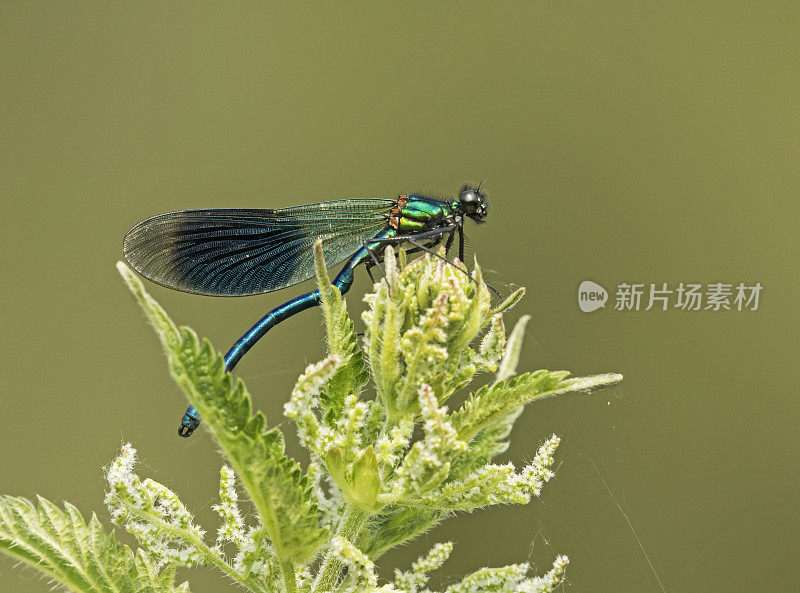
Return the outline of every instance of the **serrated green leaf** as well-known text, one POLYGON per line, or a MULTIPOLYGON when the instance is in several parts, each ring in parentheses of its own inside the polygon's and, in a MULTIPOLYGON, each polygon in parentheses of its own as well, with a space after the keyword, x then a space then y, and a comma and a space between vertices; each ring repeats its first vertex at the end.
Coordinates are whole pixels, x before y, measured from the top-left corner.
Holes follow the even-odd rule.
MULTIPOLYGON (((377 392, 377 399, 383 406, 387 416, 392 416, 397 392, 397 383, 402 373, 400 339, 407 317, 405 309, 409 300, 408 296, 412 290, 411 286, 402 287, 397 284, 398 275, 393 272, 391 276, 387 276, 387 281, 379 282, 375 292, 363 298, 370 305, 370 309, 362 313, 362 319, 366 323, 365 340, 370 368, 377 392)), ((388 269, 395 270, 393 249, 390 244, 384 251, 384 263, 388 269)))
POLYGON ((348 314, 345 301, 337 287, 332 285, 325 266, 321 240, 317 240, 314 247, 315 268, 318 287, 321 297, 321 305, 326 328, 329 356, 337 356, 341 362, 336 371, 324 387, 320 400, 326 414, 326 419, 330 425, 341 416, 345 399, 348 395, 360 393, 370 378, 352 321, 348 314))
POLYGON ((504 415, 532 400, 568 392, 586 390, 619 382, 623 376, 616 374, 608 374, 577 378, 568 378, 569 372, 540 370, 481 388, 469 397, 462 407, 448 418, 460 437, 465 440, 470 439, 504 415))
POLYGON ((174 586, 174 568, 161 571, 143 554, 134 554, 130 548, 116 541, 113 532, 104 532, 94 514, 87 525, 75 506, 65 503, 63 510, 43 498, 38 499, 38 507, 28 500, 20 497, 0 496, 0 550, 19 561, 34 567, 51 579, 73 591, 83 593, 118 593, 122 591, 133 593, 188 593, 188 585, 174 586))
POLYGON ((516 323, 506 343, 502 358, 497 370, 495 383, 508 379, 516 374, 516 370, 519 360, 525 330, 530 319, 530 315, 523 315, 516 323))
POLYGON ((442 520, 447 514, 436 509, 424 509, 399 506, 392 506, 384 509, 378 514, 372 517, 368 523, 357 543, 358 547, 375 560, 388 550, 413 539, 423 533, 427 532, 442 520))
POLYGON ((477 469, 491 462, 493 458, 508 450, 509 442, 505 440, 509 435, 516 420, 523 411, 524 406, 518 406, 500 417, 494 422, 488 425, 473 438, 466 453, 458 458, 453 463, 447 482, 464 480, 468 475, 477 469))
POLYGON ((168 356, 170 372, 190 401, 197 409, 239 477, 258 511, 263 524, 279 558, 284 561, 302 562, 310 558, 327 539, 328 529, 319 527, 316 506, 312 498, 312 485, 297 462, 285 455, 283 434, 276 428, 266 430, 266 419, 260 412, 252 413, 251 399, 241 379, 234 380, 225 370, 223 358, 206 339, 200 341, 194 331, 186 327, 177 328, 160 305, 145 291, 141 282, 125 264, 118 262, 118 269, 155 329, 168 356))
POLYGON ((524 296, 526 292, 526 288, 521 287, 511 294, 496 307, 490 310, 489 314, 492 315, 505 312, 515 306, 524 296))

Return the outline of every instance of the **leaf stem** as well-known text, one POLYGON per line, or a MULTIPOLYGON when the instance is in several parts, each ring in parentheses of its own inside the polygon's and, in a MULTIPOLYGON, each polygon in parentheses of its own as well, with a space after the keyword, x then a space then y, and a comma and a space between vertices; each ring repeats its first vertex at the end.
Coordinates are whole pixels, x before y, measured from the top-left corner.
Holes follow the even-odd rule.
MULTIPOLYGON (((343 563, 334 555, 333 551, 329 548, 321 566, 313 589, 313 593, 321 593, 327 591, 332 591, 336 585, 343 567, 343 563)), ((338 526, 336 535, 353 542, 358 534, 367 516, 367 513, 354 504, 349 504, 338 526)))
POLYGON ((293 561, 288 560, 280 562, 283 575, 285 593, 296 593, 297 590, 294 566, 293 561))

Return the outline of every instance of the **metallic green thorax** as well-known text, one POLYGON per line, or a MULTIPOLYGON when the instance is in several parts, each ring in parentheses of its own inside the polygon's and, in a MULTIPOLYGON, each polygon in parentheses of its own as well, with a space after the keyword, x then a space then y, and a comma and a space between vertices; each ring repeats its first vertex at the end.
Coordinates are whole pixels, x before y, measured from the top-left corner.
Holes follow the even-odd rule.
POLYGON ((452 201, 446 202, 427 197, 408 195, 403 195, 398 198, 397 205, 392 211, 390 218, 390 226, 395 229, 401 234, 411 234, 425 231, 437 227, 446 219, 453 216, 457 210, 457 202, 452 201))

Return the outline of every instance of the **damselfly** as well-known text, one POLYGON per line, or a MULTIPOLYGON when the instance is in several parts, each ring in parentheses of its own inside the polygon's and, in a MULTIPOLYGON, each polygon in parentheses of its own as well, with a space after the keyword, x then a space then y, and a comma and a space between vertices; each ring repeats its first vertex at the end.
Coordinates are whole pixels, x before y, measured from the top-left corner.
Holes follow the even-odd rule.
MULTIPOLYGON (((321 238, 326 265, 333 266, 346 262, 332 283, 344 294, 353 284, 355 267, 364 262, 371 277, 371 267, 380 266, 378 255, 387 244, 408 243, 416 250, 430 251, 444 240, 446 254, 458 234, 459 260, 465 259, 463 225, 466 217, 482 224, 487 214, 487 202, 480 185, 476 189, 466 185, 461 188, 457 200, 400 194, 396 199, 352 198, 279 209, 223 209, 185 210, 159 214, 138 223, 126 234, 123 247, 125 258, 141 275, 154 282, 179 291, 212 296, 245 296, 275 291, 307 280, 315 274, 313 248, 316 241, 321 238)), ((238 340, 224 356, 226 370, 231 371, 242 357, 269 329, 295 314, 319 304, 320 292, 313 290, 272 309, 238 340)), ((190 406, 183 416, 178 432, 182 437, 189 437, 201 422, 195 406, 190 406)))

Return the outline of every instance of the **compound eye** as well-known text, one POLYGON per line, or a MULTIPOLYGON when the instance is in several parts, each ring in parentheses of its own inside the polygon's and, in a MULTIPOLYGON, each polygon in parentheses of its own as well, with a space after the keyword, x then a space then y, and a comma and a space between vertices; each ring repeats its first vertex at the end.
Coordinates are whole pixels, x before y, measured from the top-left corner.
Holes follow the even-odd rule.
POLYGON ((459 197, 459 201, 462 208, 467 215, 475 214, 479 208, 480 200, 475 191, 470 189, 462 192, 459 197))

